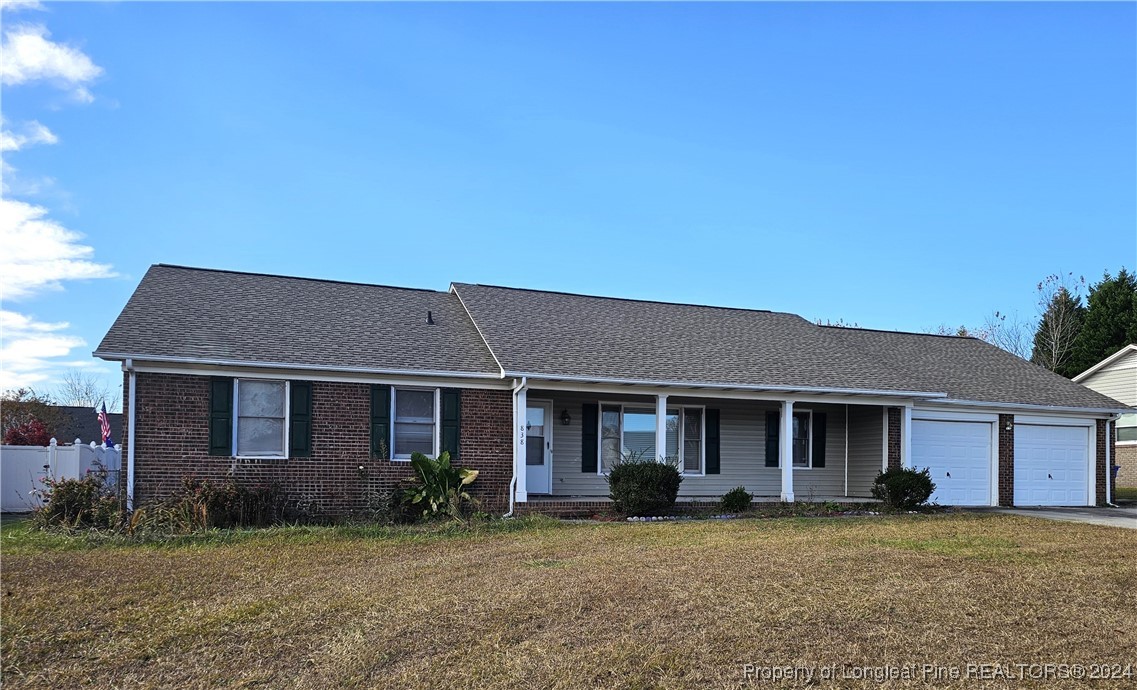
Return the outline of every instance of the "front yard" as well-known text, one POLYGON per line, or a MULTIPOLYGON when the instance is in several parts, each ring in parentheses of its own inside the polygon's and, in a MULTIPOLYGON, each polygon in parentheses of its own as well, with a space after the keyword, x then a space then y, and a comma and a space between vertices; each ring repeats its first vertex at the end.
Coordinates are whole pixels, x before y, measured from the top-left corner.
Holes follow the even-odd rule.
MULTIPOLYGON (((83 539, 49 537, 9 523, 3 529, 2 670, 6 687, 118 686, 404 687, 408 688, 753 687, 779 685, 744 677, 744 663, 755 667, 836 665, 839 680, 821 686, 880 687, 875 669, 925 664, 964 671, 967 663, 1002 665, 1014 674, 1018 663, 1137 664, 1137 531, 990 514, 961 514, 888 518, 748 520, 652 524, 564 524, 535 519, 466 530, 392 530, 377 528, 286 528, 185 540, 173 546, 89 545, 83 539)), ((1075 687, 1084 680, 923 680, 894 680, 888 687, 1075 687)), ((1121 687, 1128 682, 1113 679, 1096 687, 1121 687)))

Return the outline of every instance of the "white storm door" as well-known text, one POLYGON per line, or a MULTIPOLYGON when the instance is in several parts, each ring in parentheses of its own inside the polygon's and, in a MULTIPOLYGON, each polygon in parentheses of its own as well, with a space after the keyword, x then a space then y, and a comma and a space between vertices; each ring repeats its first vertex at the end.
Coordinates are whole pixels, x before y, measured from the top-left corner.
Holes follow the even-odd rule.
POLYGON ((551 494, 551 486, 552 403, 532 401, 527 405, 526 416, 526 489, 528 494, 551 494))

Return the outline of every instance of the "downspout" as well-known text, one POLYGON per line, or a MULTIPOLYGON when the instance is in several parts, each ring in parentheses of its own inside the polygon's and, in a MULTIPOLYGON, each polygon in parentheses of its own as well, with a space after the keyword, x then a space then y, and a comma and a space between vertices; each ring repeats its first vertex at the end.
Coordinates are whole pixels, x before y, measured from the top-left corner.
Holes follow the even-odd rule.
POLYGON ((134 495, 134 482, 136 431, 136 372, 134 368, 132 359, 128 358, 123 362, 123 368, 129 373, 128 396, 129 413, 128 420, 127 464, 126 479, 126 508, 128 512, 133 511, 134 495))
POLYGON ((845 404, 844 445, 844 497, 849 498, 849 482, 848 478, 849 464, 849 405, 845 404))
POLYGON ((1105 505, 1109 507, 1118 507, 1112 501, 1112 475, 1113 473, 1111 452, 1116 432, 1115 425, 1119 416, 1114 416, 1106 419, 1105 466, 1106 464, 1105 491, 1105 505))
POLYGON ((513 518, 515 509, 515 493, 517 481, 517 449, 519 440, 518 435, 518 392, 527 385, 527 377, 523 376, 511 389, 513 417, 511 421, 512 430, 511 479, 509 486, 509 511, 502 518, 513 518))

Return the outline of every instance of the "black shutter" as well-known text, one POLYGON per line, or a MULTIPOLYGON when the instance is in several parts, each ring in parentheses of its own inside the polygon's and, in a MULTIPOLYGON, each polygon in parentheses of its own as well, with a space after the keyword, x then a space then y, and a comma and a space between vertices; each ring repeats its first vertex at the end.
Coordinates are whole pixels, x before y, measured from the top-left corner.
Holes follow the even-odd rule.
POLYGON ((290 432, 289 457, 307 457, 311 456, 312 412, 311 383, 306 381, 291 381, 290 386, 290 432))
POLYGON ((720 474, 720 411, 716 409, 706 409, 705 414, 705 474, 720 474))
POLYGON ((389 447, 390 439, 390 410, 391 390, 390 386, 374 384, 371 387, 371 403, 370 436, 371 456, 390 460, 392 453, 389 447))
POLYGON ((460 389, 442 389, 441 394, 442 407, 441 412, 441 451, 449 452, 451 463, 456 462, 459 458, 460 416, 460 403, 461 393, 460 389))
POLYGON ((232 456, 233 378, 212 378, 210 389, 209 453, 214 456, 232 456))
POLYGON ((582 442, 582 459, 581 472, 586 473, 596 473, 598 469, 598 440, 599 408, 598 404, 583 404, 581 418, 582 430, 581 434, 582 442))
POLYGON ((766 439, 765 462, 765 467, 779 467, 779 435, 780 413, 776 411, 768 411, 766 414, 766 439))
POLYGON ((822 413, 814 412, 812 416, 813 429, 812 430, 812 466, 816 468, 825 467, 826 435, 826 414, 822 413))

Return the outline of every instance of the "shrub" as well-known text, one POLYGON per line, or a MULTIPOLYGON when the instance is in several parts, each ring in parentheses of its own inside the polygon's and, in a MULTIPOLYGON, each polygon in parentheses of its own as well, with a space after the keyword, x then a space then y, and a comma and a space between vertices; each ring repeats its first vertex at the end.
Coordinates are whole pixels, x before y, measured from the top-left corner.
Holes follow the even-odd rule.
POLYGON ((233 480, 217 483, 187 477, 183 479, 179 491, 166 499, 152 502, 137 509, 128 524, 128 531, 156 531, 183 534, 210 528, 239 528, 271 526, 282 521, 285 503, 283 493, 277 484, 261 486, 245 486, 233 480))
POLYGON ((97 473, 90 473, 79 479, 56 479, 49 477, 41 480, 46 488, 38 492, 45 503, 34 512, 34 520, 41 527, 86 528, 110 528, 117 524, 120 517, 118 499, 107 489, 104 477, 97 473))
POLYGON ((653 459, 645 459, 641 456, 631 455, 623 459, 610 470, 607 479, 614 510, 630 516, 644 516, 655 515, 668 510, 675 504, 682 477, 676 465, 670 462, 659 462, 653 459))
POLYGON ((740 513, 745 511, 751 507, 753 495, 746 491, 743 486, 738 486, 723 495, 720 500, 720 509, 726 513, 740 513))
POLYGON ((27 421, 11 427, 4 433, 3 443, 8 445, 29 446, 46 446, 50 445, 51 436, 44 423, 38 419, 33 418, 27 421))
POLYGON ((421 509, 421 517, 426 518, 446 516, 459 520, 464 502, 474 502, 464 487, 472 483, 478 475, 478 471, 451 465, 449 451, 443 451, 435 460, 418 452, 412 453, 410 464, 415 472, 415 477, 411 486, 403 490, 402 495, 404 506, 408 506, 412 509, 421 509))
POLYGON ((872 491, 872 495, 883 503, 888 510, 909 510, 925 504, 936 488, 927 469, 918 471, 906 468, 891 468, 876 477, 872 491))

